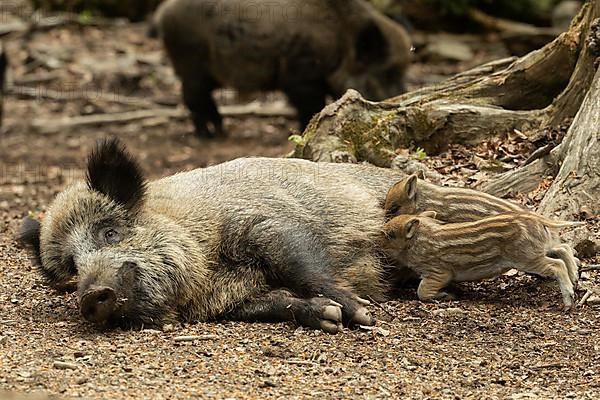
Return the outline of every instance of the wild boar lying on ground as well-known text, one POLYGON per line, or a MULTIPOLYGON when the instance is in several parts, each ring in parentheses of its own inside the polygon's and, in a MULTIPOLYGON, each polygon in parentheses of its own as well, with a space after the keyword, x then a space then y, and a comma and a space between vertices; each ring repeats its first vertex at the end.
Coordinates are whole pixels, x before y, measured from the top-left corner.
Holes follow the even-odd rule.
POLYGON ((421 282, 418 289, 418 298, 424 301, 453 298, 450 294, 440 291, 453 281, 471 281, 495 277, 512 268, 546 277, 553 277, 557 279, 562 293, 564 306, 567 311, 573 306, 574 286, 578 279, 578 267, 571 247, 560 243, 550 230, 583 224, 578 222, 565 222, 553 221, 538 215, 527 213, 508 213, 485 218, 474 222, 446 223, 431 218, 432 215, 401 215, 394 218, 386 224, 384 229, 386 239, 383 245, 389 255, 394 257, 398 262, 411 268, 421 276, 421 282))
POLYGON ((324 107, 327 94, 338 98, 349 88, 355 89, 370 100, 382 100, 404 92, 403 78, 410 59, 410 45, 408 36, 404 28, 377 11, 364 0, 284 0, 273 2, 262 0, 166 0, 156 12, 154 22, 156 32, 162 39, 175 70, 182 82, 184 102, 191 112, 197 133, 202 136, 219 135, 222 131, 222 120, 211 94, 212 90, 221 87, 232 87, 243 93, 281 89, 298 112, 302 129, 307 125, 313 115, 324 107))
POLYGON ((518 204, 476 190, 461 188, 440 186, 418 179, 416 175, 411 175, 392 186, 387 195, 384 205, 388 218, 403 214, 416 214, 426 211, 435 211, 438 219, 445 222, 459 222, 474 221, 485 217, 508 212, 526 212, 527 210, 518 204))
POLYGON ((212 167, 178 174, 147 183, 135 160, 115 140, 103 142, 89 157, 86 182, 73 184, 56 197, 40 225, 28 219, 21 238, 36 250, 44 274, 53 286, 77 278, 81 313, 85 319, 96 323, 115 322, 123 325, 160 324, 173 320, 199 321, 226 319, 249 321, 295 321, 299 324, 335 333, 343 325, 374 324, 361 297, 385 298, 390 288, 377 246, 384 222, 383 201, 388 188, 402 177, 400 172, 361 165, 316 163, 303 160, 255 158, 240 159, 212 167))

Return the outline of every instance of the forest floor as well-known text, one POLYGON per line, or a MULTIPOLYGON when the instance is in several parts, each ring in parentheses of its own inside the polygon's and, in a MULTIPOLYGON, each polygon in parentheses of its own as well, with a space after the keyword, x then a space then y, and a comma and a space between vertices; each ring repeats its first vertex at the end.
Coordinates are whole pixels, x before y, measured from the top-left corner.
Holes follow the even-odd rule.
MULTIPOLYGON (((13 36, 5 42, 11 65, 11 90, 5 101, 5 117, 0 140, 0 399, 9 396, 1 391, 46 394, 54 398, 350 398, 481 399, 600 398, 600 309, 587 304, 567 314, 560 311, 560 294, 554 282, 520 274, 458 286, 459 302, 428 304, 417 302, 414 288, 399 292, 397 300, 370 307, 379 321, 375 329, 346 331, 334 336, 283 324, 206 323, 178 325, 165 330, 101 331, 84 322, 78 313, 76 296, 50 291, 13 239, 22 217, 30 211, 43 212, 55 194, 81 176, 85 156, 98 138, 115 135, 122 139, 152 178, 248 155, 281 156, 293 150, 287 136, 296 133, 297 123, 285 117, 238 117, 224 120, 230 137, 214 141, 197 139, 187 118, 153 117, 129 123, 50 128, 65 117, 131 111, 154 104, 156 108, 179 105, 179 86, 157 41, 146 38, 144 24, 96 27, 68 26, 13 36), (193 342, 178 342, 176 336, 200 336, 193 342)), ((481 179, 481 159, 497 166, 497 155, 502 152, 522 161, 532 149, 513 137, 472 148, 454 147, 440 156, 428 157, 427 163, 442 173, 449 173, 457 183, 471 183, 481 179)), ((472 46, 473 58, 464 62, 449 62, 432 56, 419 58, 409 73, 410 88, 435 81, 485 61, 508 55, 502 45, 490 35, 460 39, 472 46)), ((600 287, 600 271, 583 272, 580 297, 591 287, 600 287)), ((283 108, 282 95, 262 96, 259 103, 283 108)), ((221 104, 239 103, 232 92, 222 91, 217 95, 221 104)), ((536 194, 517 198, 533 208, 536 204, 536 194)), ((585 265, 599 263, 599 258, 583 260, 585 265)))

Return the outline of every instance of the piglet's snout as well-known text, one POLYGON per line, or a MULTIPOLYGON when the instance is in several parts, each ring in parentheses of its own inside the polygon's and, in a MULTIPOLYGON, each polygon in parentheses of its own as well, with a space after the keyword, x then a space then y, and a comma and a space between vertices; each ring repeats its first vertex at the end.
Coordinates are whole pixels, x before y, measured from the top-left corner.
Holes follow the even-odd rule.
POLYGON ((116 293, 112 288, 106 287, 100 287, 92 286, 80 297, 80 311, 83 317, 90 322, 99 323, 104 322, 116 311, 117 305, 117 300, 116 293))

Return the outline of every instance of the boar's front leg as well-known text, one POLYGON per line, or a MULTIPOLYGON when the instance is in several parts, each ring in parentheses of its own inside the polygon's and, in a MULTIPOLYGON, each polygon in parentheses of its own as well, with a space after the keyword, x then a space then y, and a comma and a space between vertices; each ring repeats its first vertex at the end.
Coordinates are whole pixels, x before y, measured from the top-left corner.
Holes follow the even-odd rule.
POLYGON ((258 260, 265 266, 265 275, 271 286, 288 288, 298 296, 307 299, 321 296, 332 300, 342 305, 343 322, 345 326, 360 325, 373 325, 374 321, 367 310, 363 305, 364 301, 342 286, 341 282, 335 275, 330 258, 326 251, 322 242, 304 228, 278 220, 267 219, 252 226, 248 234, 248 243, 247 249, 252 252, 251 258, 258 260))
POLYGON ((196 134, 201 137, 213 137, 223 134, 222 119, 212 95, 212 91, 218 87, 217 83, 214 79, 202 66, 206 61, 205 56, 207 49, 180 48, 173 44, 170 44, 166 46, 170 53, 176 73, 181 79, 184 103, 189 110, 195 127, 196 134), (212 129, 208 126, 212 123, 212 129))
POLYGON ((212 90, 216 87, 209 78, 204 79, 196 77, 191 78, 183 77, 182 80, 184 101, 189 110, 190 110, 196 133, 200 137, 212 137, 219 136, 223 134, 222 118, 219 113, 215 102, 212 96, 212 90), (212 129, 207 125, 212 124, 212 129))
POLYGON ((283 90, 287 96, 290 103, 297 109, 301 132, 304 131, 313 116, 324 108, 326 104, 326 98, 328 91, 325 83, 317 82, 296 82, 293 84, 287 85, 283 90))
POLYGON ((417 292, 419 299, 426 302, 430 301, 439 300, 446 301, 455 300, 455 297, 449 293, 441 291, 444 288, 452 281, 452 274, 448 271, 441 269, 439 271, 426 273, 422 275, 422 279, 419 285, 417 292))
POLYGON ((318 297, 310 299, 301 299, 293 296, 288 290, 275 290, 261 296, 250 299, 223 316, 227 319, 250 322, 283 322, 292 321, 299 325, 321 330, 334 334, 342 330, 342 305, 324 297, 318 297))

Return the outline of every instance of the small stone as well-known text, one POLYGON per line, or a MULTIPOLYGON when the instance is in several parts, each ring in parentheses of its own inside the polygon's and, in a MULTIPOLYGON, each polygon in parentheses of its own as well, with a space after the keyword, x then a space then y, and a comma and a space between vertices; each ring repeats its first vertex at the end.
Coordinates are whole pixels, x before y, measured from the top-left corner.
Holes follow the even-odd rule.
POLYGON ((78 385, 82 385, 88 382, 88 378, 86 377, 79 377, 81 378, 77 378, 75 382, 78 385))
POLYGON ((435 316, 447 317, 454 316, 462 316, 467 315, 465 311, 459 308, 444 308, 446 309, 441 309, 435 310, 431 313, 435 316))
POLYGON ((270 380, 266 380, 259 386, 262 388, 273 388, 277 386, 276 383, 270 380))
POLYGON ((173 324, 165 324, 164 326, 163 324, 162 331, 165 332, 170 332, 174 331, 174 327, 173 324))
POLYGON ((580 280, 585 280, 587 281, 591 279, 591 273, 588 271, 584 271, 580 273, 580 280))
POLYGON ((372 331, 376 334, 386 337, 390 335, 390 331, 379 327, 377 327, 372 331))
POLYGON ((56 369, 64 370, 69 369, 74 370, 78 369, 78 365, 77 364, 59 361, 55 361, 52 366, 56 369))
POLYGON ((78 359, 76 358, 81 358, 85 357, 85 353, 84 353, 80 351, 77 351, 73 353, 74 357, 74 358, 78 359))
POLYGON ((600 295, 591 295, 587 300, 587 302, 585 302, 589 305, 594 306, 600 305, 600 295))

